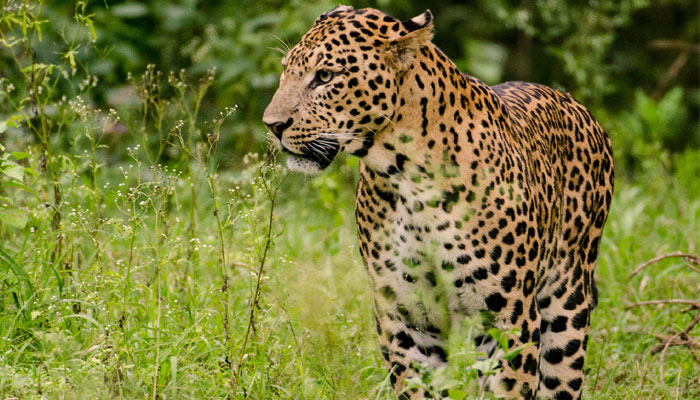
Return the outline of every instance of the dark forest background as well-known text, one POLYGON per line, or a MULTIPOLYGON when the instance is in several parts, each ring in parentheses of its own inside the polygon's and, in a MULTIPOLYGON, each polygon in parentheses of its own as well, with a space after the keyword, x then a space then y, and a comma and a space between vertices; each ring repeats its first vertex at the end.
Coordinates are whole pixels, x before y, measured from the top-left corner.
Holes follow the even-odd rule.
MULTIPOLYGON (((606 0, 572 1, 503 0, 439 1, 428 3, 435 17, 436 31, 434 42, 464 70, 489 84, 517 80, 537 82, 571 92, 598 117, 613 137, 620 172, 633 174, 647 156, 667 157, 699 145, 698 119, 700 106, 699 19, 697 4, 690 0, 606 0)), ((337 4, 329 1, 155 1, 143 2, 89 2, 84 11, 92 16, 94 31, 82 30, 77 41, 85 43, 74 51, 78 67, 100 80, 86 100, 103 107, 119 107, 134 101, 132 86, 127 81, 128 74, 140 74, 151 63, 164 73, 184 69, 193 76, 203 76, 212 67, 217 69, 215 82, 203 102, 201 118, 207 118, 227 106, 239 105, 239 109, 227 122, 222 147, 227 164, 234 165, 246 152, 262 150, 261 113, 277 87, 281 55, 277 50, 296 43, 318 15, 337 4)), ((48 63, 62 63, 61 42, 76 40, 75 1, 45 3, 41 8, 45 19, 43 40, 35 45, 36 59, 48 63)), ((418 14, 428 2, 384 0, 351 2, 355 8, 375 7, 404 20, 418 14)), ((11 81, 18 72, 3 68, 3 76, 11 81)), ((0 61, 9 66, 9 52, 0 51, 0 61)), ((72 91, 67 87, 63 89, 69 97, 72 91)))

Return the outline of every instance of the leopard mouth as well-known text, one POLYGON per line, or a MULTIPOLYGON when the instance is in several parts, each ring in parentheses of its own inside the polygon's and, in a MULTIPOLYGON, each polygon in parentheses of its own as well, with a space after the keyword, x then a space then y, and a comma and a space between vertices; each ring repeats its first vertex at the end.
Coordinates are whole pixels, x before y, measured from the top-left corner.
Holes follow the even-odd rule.
POLYGON ((317 140, 305 143, 301 147, 301 152, 292 151, 282 144, 282 151, 288 155, 287 164, 290 169, 310 174, 320 172, 328 167, 340 150, 340 146, 337 141, 331 140, 317 140))

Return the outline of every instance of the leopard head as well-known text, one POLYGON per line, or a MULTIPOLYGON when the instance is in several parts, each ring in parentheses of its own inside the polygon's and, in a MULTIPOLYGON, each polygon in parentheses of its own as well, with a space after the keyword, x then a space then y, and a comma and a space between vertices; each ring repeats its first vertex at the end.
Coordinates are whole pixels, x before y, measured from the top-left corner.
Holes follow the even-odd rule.
POLYGON ((283 58, 282 63, 284 68, 278 89, 264 113, 263 121, 274 136, 273 140, 288 156, 287 164, 290 169, 312 174, 325 169, 341 150, 363 158, 374 143, 374 136, 391 124, 398 107, 399 78, 413 66, 417 51, 429 43, 433 35, 433 17, 429 10, 409 20, 400 21, 375 9, 356 10, 347 6, 339 6, 317 18, 313 26, 283 58))

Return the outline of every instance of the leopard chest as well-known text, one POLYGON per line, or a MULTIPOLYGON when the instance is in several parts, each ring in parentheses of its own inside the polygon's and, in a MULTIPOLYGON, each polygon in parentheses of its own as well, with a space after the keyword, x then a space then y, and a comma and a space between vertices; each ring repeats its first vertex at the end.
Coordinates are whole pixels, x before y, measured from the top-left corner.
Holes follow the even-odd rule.
POLYGON ((483 246, 481 236, 496 222, 490 221, 490 213, 474 202, 475 195, 457 180, 445 180, 438 182, 416 182, 410 179, 396 179, 392 185, 395 201, 390 208, 383 208, 371 216, 372 232, 365 231, 368 225, 361 217, 363 200, 358 202, 358 222, 363 253, 373 285, 381 302, 398 304, 401 309, 412 310, 411 315, 440 325, 449 322, 449 316, 458 313, 472 314, 483 308, 483 296, 492 290, 494 283, 487 279, 491 262, 490 253, 492 249, 483 246))

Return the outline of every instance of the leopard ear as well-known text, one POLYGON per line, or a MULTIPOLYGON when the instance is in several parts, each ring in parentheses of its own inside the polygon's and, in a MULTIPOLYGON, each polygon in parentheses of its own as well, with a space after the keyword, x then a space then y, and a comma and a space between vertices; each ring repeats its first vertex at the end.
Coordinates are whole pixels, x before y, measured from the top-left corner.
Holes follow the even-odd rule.
POLYGON ((423 13, 419 15, 408 20, 402 22, 403 26, 409 31, 407 32, 412 32, 423 29, 428 28, 431 33, 429 41, 432 37, 433 23, 433 17, 432 12, 428 9, 423 13))
POLYGON ((353 7, 349 6, 342 5, 338 5, 331 10, 327 12, 322 14, 315 20, 314 25, 321 21, 325 19, 341 12, 354 11, 353 7))
POLYGON ((416 54, 420 49, 429 44, 433 37, 434 31, 433 15, 430 10, 426 10, 425 12, 415 17, 401 23, 406 30, 401 32, 400 37, 389 42, 387 46, 387 55, 389 63, 396 67, 400 71, 406 71, 411 67, 416 54))

